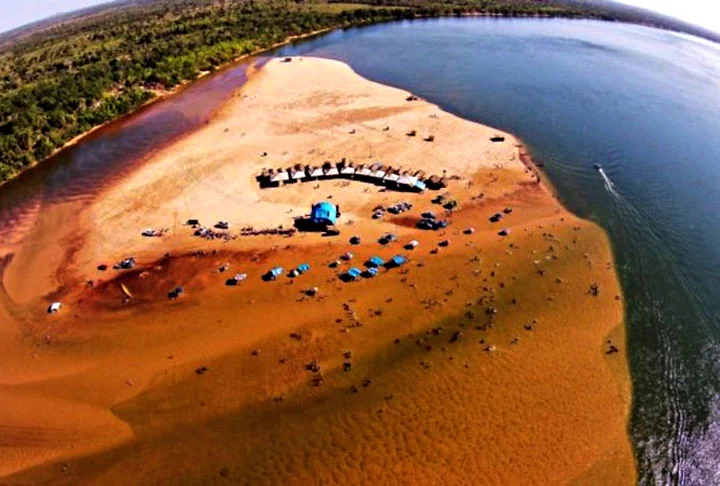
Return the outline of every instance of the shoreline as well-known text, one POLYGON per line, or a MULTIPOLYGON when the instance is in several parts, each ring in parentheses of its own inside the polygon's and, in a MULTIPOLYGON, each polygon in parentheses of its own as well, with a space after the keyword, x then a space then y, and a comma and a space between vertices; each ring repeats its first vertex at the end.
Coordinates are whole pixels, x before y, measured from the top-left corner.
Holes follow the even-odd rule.
MULTIPOLYGON (((340 450, 382 468, 354 468, 341 474, 349 482, 400 478, 465 481, 481 472, 505 484, 533 476, 560 483, 571 479, 633 481, 634 458, 626 431, 630 388, 625 349, 618 355, 606 355, 608 338, 625 348, 622 302, 613 298, 620 290, 607 237, 599 226, 570 214, 535 177, 531 158, 510 134, 456 117, 423 100, 406 102, 407 92, 364 79, 343 63, 313 58, 294 58, 289 64, 271 60, 224 105, 207 125, 166 147, 127 177, 108 188, 74 224, 84 239, 79 248, 70 247, 69 272, 61 277, 67 288, 56 295, 69 309, 54 316, 41 316, 47 296, 31 298, 17 319, 27 338, 23 351, 38 345, 37 358, 18 360, 5 377, 38 397, 58 397, 112 411, 114 432, 101 436, 109 442, 79 456, 59 449, 33 461, 13 455, 17 469, 5 481, 62 481, 60 465, 70 460, 73 480, 99 483, 148 478, 132 466, 139 460, 160 480, 170 464, 192 482, 208 482, 227 466, 231 477, 249 482, 272 473, 274 477, 309 481, 330 477, 327 462, 338 465, 340 450), (421 194, 382 191, 374 185, 333 179, 259 190, 253 176, 264 166, 319 163, 347 156, 358 162, 381 160, 432 174, 447 170, 452 177, 446 190, 421 194), (234 228, 286 225, 324 197, 343 207, 340 238, 325 238, 316 233, 301 233, 291 238, 249 237, 226 242, 197 239, 182 221, 196 217, 207 224, 227 218, 234 228), (408 254, 410 265, 347 285, 327 263, 351 250, 358 266, 372 255, 408 254), (460 202, 446 231, 415 230, 413 218, 423 211, 441 209, 429 199, 446 192, 460 202), (312 270, 302 277, 264 283, 258 276, 275 264, 289 269, 305 260, 312 270), (122 276, 96 271, 97 263, 112 263, 131 253, 139 259, 139 269, 122 276), (411 214, 371 220, 372 208, 403 200, 414 203, 411 214), (250 275, 240 287, 227 287, 218 267, 250 275), (170 227, 162 238, 141 238, 143 227, 170 227), (381 233, 394 232, 401 243, 381 247, 376 240, 381 233), (305 366, 313 360, 322 365, 320 386, 305 366), (499 225, 488 222, 488 215, 511 208, 499 225), (413 237, 421 242, 417 250, 404 252, 401 245, 413 237), (173 302, 165 294, 179 284, 186 292, 173 302), (598 297, 588 296, 587 287, 595 280, 603 289, 598 297), (123 304, 122 281, 135 297, 123 304), (303 290, 316 285, 320 290, 316 297, 303 296, 303 290), (362 236, 361 246, 347 243, 351 234, 362 236), (350 352, 351 370, 344 370, 344 353, 350 352), (503 143, 489 142, 497 133, 507 136, 503 143), (297 451, 305 451, 307 461, 296 461, 297 451), (504 225, 511 231, 508 237, 497 236, 504 225), (318 448, 330 456, 319 461, 318 448)), ((48 264, 33 265, 35 256, 21 253, 8 265, 3 283, 11 296, 22 292, 24 281, 43 281, 48 264)), ((34 244, 56 241, 55 223, 66 227, 61 215, 36 229, 34 244)), ((86 412, 68 408, 66 427, 84 419, 86 412)), ((18 395, 15 406, 25 409, 41 406, 18 395)))
POLYGON ((8 179, 0 182, 0 191, 8 183, 27 171, 32 170, 58 156, 64 151, 86 140, 90 135, 115 124, 119 124, 130 118, 140 114, 154 105, 181 93, 196 82, 206 77, 225 70, 237 67, 236 64, 247 61, 264 53, 297 41, 325 34, 343 27, 333 27, 331 28, 321 29, 304 34, 300 34, 289 37, 283 41, 274 44, 269 47, 260 49, 243 55, 221 64, 212 71, 200 72, 197 77, 191 80, 185 80, 169 90, 165 89, 155 96, 129 112, 107 121, 80 134, 53 150, 51 154, 44 158, 24 167, 8 179))
POLYGON ((339 25, 289 37, 268 47, 262 48, 223 63, 218 66, 212 71, 202 72, 192 80, 186 80, 169 90, 163 90, 161 94, 151 99, 129 112, 107 121, 75 137, 53 150, 51 154, 24 167, 8 179, 0 182, 0 190, 6 184, 24 173, 57 156, 65 150, 74 146, 99 130, 116 123, 120 123, 127 118, 137 114, 152 105, 167 99, 181 92, 195 82, 207 76, 232 67, 236 64, 291 43, 321 35, 345 28, 358 28, 390 22, 452 18, 462 18, 549 19, 584 20, 606 22, 618 22, 681 33, 681 31, 656 27, 648 23, 630 22, 625 22, 593 16, 558 16, 543 14, 500 14, 485 12, 464 12, 459 15, 455 14, 451 15, 429 16, 416 15, 407 19, 387 19, 374 22, 363 21, 359 23, 348 26, 339 25))

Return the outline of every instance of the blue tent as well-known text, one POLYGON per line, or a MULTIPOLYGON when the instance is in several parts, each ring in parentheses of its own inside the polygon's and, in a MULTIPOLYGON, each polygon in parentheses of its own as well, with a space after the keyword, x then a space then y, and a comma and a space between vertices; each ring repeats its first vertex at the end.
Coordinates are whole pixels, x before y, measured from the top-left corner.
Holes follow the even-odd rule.
POLYGON ((393 266, 399 267, 400 266, 406 263, 406 258, 401 255, 397 255, 393 257, 392 258, 389 263, 393 266))
POLYGON ((302 274, 310 270, 310 265, 306 263, 305 263, 300 265, 296 268, 296 272, 299 274, 302 274))
POLYGON ((365 262, 365 266, 370 268, 379 267, 383 265, 385 263, 383 259, 377 256, 372 256, 369 260, 365 262))
POLYGON ((283 267, 278 266, 273 268, 266 274, 266 278, 273 280, 284 273, 284 271, 283 267))
POLYGON ((378 269, 376 268, 370 268, 366 270, 365 275, 366 278, 370 278, 375 277, 378 273, 378 269))
POLYGON ((311 209, 311 218, 314 224, 319 224, 332 225, 336 224, 337 216, 337 207, 329 202, 325 201, 313 205, 311 209))
POLYGON ((348 270, 346 274, 348 278, 353 280, 358 278, 361 274, 361 270, 355 267, 353 267, 348 270))

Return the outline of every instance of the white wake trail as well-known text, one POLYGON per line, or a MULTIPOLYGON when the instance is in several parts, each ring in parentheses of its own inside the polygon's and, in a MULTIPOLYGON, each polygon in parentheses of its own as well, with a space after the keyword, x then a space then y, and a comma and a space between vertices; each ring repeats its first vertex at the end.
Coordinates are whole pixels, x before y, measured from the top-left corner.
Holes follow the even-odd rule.
POLYGON ((606 174, 602 168, 599 168, 598 171, 603 178, 604 180, 606 189, 614 195, 619 197, 619 195, 616 191, 613 183, 606 174))

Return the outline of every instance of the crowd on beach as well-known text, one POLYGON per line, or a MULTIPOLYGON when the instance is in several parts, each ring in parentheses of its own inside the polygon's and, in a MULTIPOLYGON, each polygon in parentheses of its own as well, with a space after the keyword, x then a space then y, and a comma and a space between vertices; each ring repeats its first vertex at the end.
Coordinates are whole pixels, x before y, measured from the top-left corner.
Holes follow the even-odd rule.
MULTIPOLYGON (((463 243, 475 253, 466 264, 477 268, 471 273, 479 282, 477 299, 466 303, 466 310, 455 328, 448 331, 443 325, 433 327, 424 332, 399 337, 394 340, 395 345, 410 341, 423 350, 447 352, 452 345, 466 339, 468 329, 480 332, 484 337, 478 340, 484 352, 491 353, 498 350, 498 344, 488 341, 488 336, 501 309, 497 296, 506 286, 505 282, 491 283, 498 278, 498 268, 482 271, 481 249, 475 247, 473 236, 477 232, 473 225, 451 232, 465 239, 463 243)), ((352 247, 366 248, 376 244, 379 251, 355 266, 356 256, 351 250, 340 254, 325 264, 334 272, 335 278, 347 283, 359 280, 370 280, 384 272, 390 272, 397 268, 400 276, 399 283, 413 289, 417 285, 410 279, 411 265, 421 271, 426 264, 418 239, 399 240, 394 233, 382 233, 376 242, 366 242, 358 235, 339 237, 352 247), (406 252, 385 259, 379 255, 387 252, 386 247, 396 252, 399 247, 406 252)), ((417 210, 416 229, 437 234, 427 254, 431 257, 452 244, 447 234, 455 212, 460 209, 459 201, 448 192, 432 197, 431 203, 441 211, 417 210)), ((235 234, 228 221, 220 221, 211 226, 203 225, 198 219, 188 219, 185 224, 195 237, 228 242, 243 237, 258 235, 289 238, 299 233, 296 229, 243 227, 235 234)), ((284 279, 290 284, 315 270, 309 263, 298 263, 287 270, 278 265, 267 268, 244 268, 228 278, 220 278, 227 286, 240 287, 252 273, 268 282, 284 279)), ((542 263, 559 259, 561 242, 552 232, 542 230, 542 224, 536 229, 542 232, 542 240, 547 244, 546 255, 533 261, 538 276, 545 277, 547 272, 542 263)), ((442 276, 442 280, 451 286, 443 294, 422 300, 417 304, 427 311, 441 309, 452 295, 460 288, 458 272, 442 276)), ((380 205, 373 207, 370 219, 381 222, 386 214, 394 216, 413 212, 414 204, 408 201, 400 201, 386 206, 380 205)), ((486 215, 489 227, 483 228, 486 233, 494 231, 502 238, 510 236, 510 228, 492 229, 515 214, 512 207, 507 206, 497 211, 489 211, 486 215)), ((355 299, 351 298, 341 304, 345 315, 343 332, 364 326, 355 305, 355 299)), ((310 382, 315 387, 323 385, 326 379, 322 372, 322 366, 315 359, 306 364, 306 370, 312 374, 310 382)), ((326 297, 320 286, 310 285, 301 291, 304 299, 321 301, 326 297)), ((134 270, 138 264, 134 257, 126 257, 112 267, 117 271, 134 270)), ((183 286, 176 286, 167 293, 169 299, 176 300, 186 295, 183 286)), ((352 371, 352 352, 347 350, 344 354, 343 371, 352 371)), ((538 325, 538 319, 532 319, 522 325, 523 332, 534 332, 538 325)), ((167 230, 146 230, 142 231, 143 236, 162 237, 167 230)), ((600 286, 593 282, 586 293, 592 297, 600 296, 600 286)), ((222 275, 230 274, 231 265, 228 261, 215 270, 222 275)), ((363 388, 370 386, 371 380, 367 379, 359 385, 352 385, 351 392, 356 393, 363 388)), ((606 354, 614 354, 620 351, 617 345, 608 340, 606 354)), ((370 318, 380 318, 384 312, 382 308, 369 310, 370 318)), ((126 304, 132 302, 133 293, 123 285, 126 304)), ((518 248, 515 242, 509 241, 506 248, 509 255, 518 248)), ((518 334, 507 343, 513 346, 520 344, 521 339, 518 334)), ((298 341, 303 339, 301 332, 293 332, 290 337, 298 341)), ((199 376, 209 371, 205 365, 195 370, 199 376)), ((429 359, 422 359, 420 365, 426 369, 431 367, 429 359)), ((209 254, 203 251, 195 251, 193 257, 203 257, 209 254)), ((518 305, 518 297, 508 299, 511 307, 518 305)), ((567 251, 576 243, 574 239, 564 247, 567 251)), ((393 297, 388 297, 384 305, 393 305, 393 297)), ((559 285, 564 283, 563 279, 558 276, 554 281, 559 285)), ((588 268, 592 268, 592 262, 585 254, 588 268)), ((261 350, 255 349, 252 356, 258 356, 261 350)), ((107 270, 107 265, 103 264, 101 270, 107 270)), ((528 233, 527 227, 522 231, 528 233)))

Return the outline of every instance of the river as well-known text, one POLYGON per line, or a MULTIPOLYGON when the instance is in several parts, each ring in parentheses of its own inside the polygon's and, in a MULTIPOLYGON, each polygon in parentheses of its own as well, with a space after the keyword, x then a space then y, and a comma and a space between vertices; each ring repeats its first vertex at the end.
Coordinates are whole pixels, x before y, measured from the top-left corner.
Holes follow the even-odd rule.
MULTIPOLYGON (((720 198, 720 147, 715 139, 720 130, 720 46, 699 39, 637 26, 578 20, 465 18, 398 22, 335 32, 278 49, 272 55, 318 56, 343 60, 368 79, 409 90, 460 116, 515 133, 527 143, 566 205, 573 211, 602 225, 610 234, 625 295, 629 358, 633 382, 633 408, 629 431, 635 447, 641 484, 720 484, 720 263, 720 218, 716 209, 720 198), (602 164, 604 173, 595 172, 593 164, 602 164)), ((19 241, 44 206, 70 199, 91 199, 99 187, 128 172, 134 162, 205 122, 245 79, 246 64, 240 64, 197 83, 178 96, 102 130, 34 170, 30 170, 0 189, 0 236, 19 241)))

